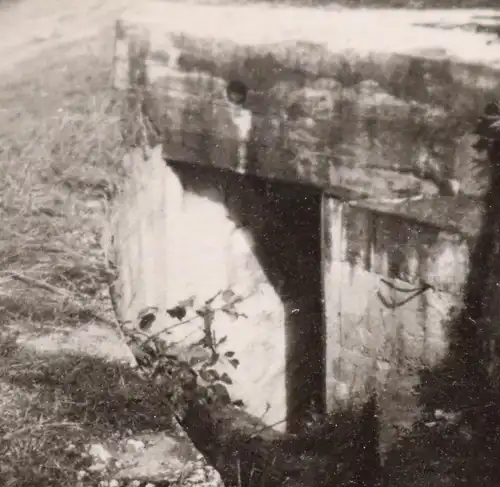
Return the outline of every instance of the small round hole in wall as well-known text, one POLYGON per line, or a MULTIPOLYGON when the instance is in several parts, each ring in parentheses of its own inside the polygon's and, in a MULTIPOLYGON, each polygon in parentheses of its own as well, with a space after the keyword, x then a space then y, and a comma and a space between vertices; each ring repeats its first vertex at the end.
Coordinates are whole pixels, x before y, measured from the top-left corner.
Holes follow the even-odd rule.
POLYGON ((247 98, 248 92, 248 88, 244 82, 239 80, 231 80, 227 85, 226 89, 226 93, 228 101, 237 105, 243 105, 247 98))

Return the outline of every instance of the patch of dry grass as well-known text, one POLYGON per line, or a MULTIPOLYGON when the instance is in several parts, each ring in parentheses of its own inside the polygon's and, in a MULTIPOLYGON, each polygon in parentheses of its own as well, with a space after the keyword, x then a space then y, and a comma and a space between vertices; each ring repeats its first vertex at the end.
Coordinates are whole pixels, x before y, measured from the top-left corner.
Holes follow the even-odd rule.
MULTIPOLYGON (((162 394, 138 383, 132 374, 95 359, 74 357, 40 358, 18 349, 14 342, 14 330, 24 333, 79 326, 94 319, 96 314, 108 319, 112 317, 105 290, 110 277, 100 245, 101 231, 106 215, 108 199, 116 187, 122 155, 118 118, 109 86, 110 56, 107 40, 95 39, 84 45, 68 45, 20 67, 15 77, 0 79, 0 218, 0 308, 4 333, 0 340, 0 486, 75 486, 77 471, 86 467, 90 459, 81 455, 83 446, 94 438, 102 438, 114 431, 139 430, 169 422, 153 416, 161 409, 162 394), (76 451, 67 447, 71 444, 77 445, 76 451)), ((97 485, 96 479, 88 478, 86 485, 97 485)))
POLYGON ((0 214, 3 222, 0 231, 0 303, 4 319, 10 323, 22 321, 22 327, 66 323, 81 323, 81 308, 100 307, 100 290, 108 277, 99 243, 107 199, 114 187, 122 154, 118 119, 108 86, 110 62, 108 58, 94 53, 87 53, 71 59, 66 55, 50 65, 28 66, 26 76, 14 82, 0 84, 0 170, 3 176, 0 185, 0 214), (33 286, 36 282, 44 283, 56 289, 57 293, 48 291, 49 287, 33 286), (75 306, 75 301, 74 296, 81 306, 75 306))

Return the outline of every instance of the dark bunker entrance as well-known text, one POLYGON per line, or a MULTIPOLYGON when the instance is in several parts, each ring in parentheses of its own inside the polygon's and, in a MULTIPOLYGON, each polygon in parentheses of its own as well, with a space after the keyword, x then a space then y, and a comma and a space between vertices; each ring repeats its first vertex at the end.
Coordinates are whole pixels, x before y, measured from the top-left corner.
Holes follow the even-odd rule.
MULTIPOLYGON (((323 289, 322 238, 322 195, 319 189, 302 185, 266 180, 252 176, 243 176, 243 186, 250 186, 262 205, 260 218, 264 219, 257 234, 253 232, 257 256, 271 283, 282 300, 285 312, 286 354, 287 430, 292 433, 299 432, 312 413, 324 414, 326 407, 326 373, 325 369, 326 341, 323 289)), ((241 194, 250 194, 244 190, 241 194)))
POLYGON ((269 281, 282 301, 285 314, 286 368, 286 411, 287 432, 300 432, 311 413, 324 414, 326 407, 326 332, 323 294, 322 217, 322 190, 309 186, 260 178, 253 175, 242 175, 229 171, 185 163, 181 163, 170 160, 170 164, 181 177, 186 189, 201 194, 216 188, 230 215, 237 225, 246 229, 253 237, 255 254, 269 281))

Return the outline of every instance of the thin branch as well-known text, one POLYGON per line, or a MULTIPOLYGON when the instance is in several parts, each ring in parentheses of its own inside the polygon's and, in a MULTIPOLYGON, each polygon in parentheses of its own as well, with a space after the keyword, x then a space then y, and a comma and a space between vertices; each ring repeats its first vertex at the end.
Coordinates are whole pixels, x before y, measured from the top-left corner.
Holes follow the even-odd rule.
MULTIPOLYGON (((202 318, 201 316, 197 315, 188 319, 181 321, 163 329, 149 336, 143 343, 143 345, 156 338, 162 334, 167 332, 180 326, 193 322, 194 320, 202 318)), ((219 311, 223 311, 229 305, 225 304, 223 306, 209 310, 214 313, 219 311)), ((214 297, 207 301, 207 303, 211 303, 220 293, 220 292, 214 297)), ((243 300, 247 299, 252 295, 248 295, 240 300, 243 300)))
POLYGON ((255 437, 255 435, 258 435, 264 432, 274 428, 279 425, 282 424, 286 423, 287 419, 285 418, 268 425, 264 426, 256 431, 254 432, 252 436, 255 437))
POLYGON ((77 296, 69 292, 69 291, 58 288, 47 283, 31 277, 14 272, 9 272, 8 274, 10 278, 24 283, 30 286, 36 287, 68 299, 80 308, 88 312, 90 316, 96 320, 113 328, 117 328, 117 323, 89 309, 82 304, 77 296))
POLYGON ((12 279, 22 282, 31 286, 37 287, 57 295, 65 297, 70 297, 69 293, 47 283, 15 272, 10 272, 9 275, 12 279))

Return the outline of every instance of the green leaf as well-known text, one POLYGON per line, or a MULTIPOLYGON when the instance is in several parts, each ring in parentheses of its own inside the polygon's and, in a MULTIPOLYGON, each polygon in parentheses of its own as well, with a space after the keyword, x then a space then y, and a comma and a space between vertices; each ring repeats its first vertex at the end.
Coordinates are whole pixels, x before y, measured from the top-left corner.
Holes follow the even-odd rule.
POLYGON ((172 317, 175 318, 180 321, 183 320, 187 313, 186 307, 179 305, 178 306, 166 310, 167 314, 172 317))
POLYGON ((224 356, 228 358, 230 358, 234 357, 235 353, 234 351, 228 351, 224 353, 224 356))
POLYGON ((239 365, 240 363, 238 359, 232 359, 230 360, 229 361, 229 362, 233 367, 234 368, 236 369, 239 365))
POLYGON ((159 311, 158 307, 153 307, 155 306, 151 307, 146 307, 141 309, 138 313, 137 319, 140 320, 145 316, 149 314, 154 314, 158 312, 159 311))
POLYGON ((145 331, 150 329, 153 323, 156 319, 156 317, 154 313, 147 313, 141 317, 138 326, 139 329, 145 331))
POLYGON ((220 379, 219 380, 225 384, 230 385, 234 383, 228 374, 224 372, 220 377, 220 379))
POLYGON ((232 403, 233 405, 239 407, 245 407, 245 405, 243 401, 239 399, 232 401, 232 403))

